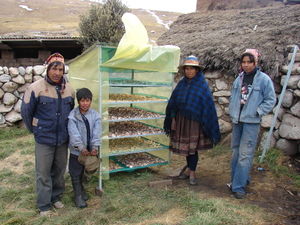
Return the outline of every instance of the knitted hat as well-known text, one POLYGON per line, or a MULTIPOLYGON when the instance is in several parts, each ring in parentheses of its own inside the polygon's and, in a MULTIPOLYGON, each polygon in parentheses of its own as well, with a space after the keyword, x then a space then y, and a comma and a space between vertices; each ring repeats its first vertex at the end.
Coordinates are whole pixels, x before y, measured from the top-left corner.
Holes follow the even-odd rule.
POLYGON ((52 63, 53 62, 59 62, 64 63, 64 57, 59 53, 55 53, 51 55, 46 59, 45 64, 48 65, 52 63))
POLYGON ((257 49, 246 49, 244 53, 249 53, 253 55, 255 59, 256 64, 257 63, 259 58, 261 55, 258 51, 257 49))
POLYGON ((199 63, 199 61, 197 57, 193 55, 191 55, 187 57, 184 59, 183 65, 182 63, 181 67, 188 66, 199 67, 199 68, 201 67, 199 63))

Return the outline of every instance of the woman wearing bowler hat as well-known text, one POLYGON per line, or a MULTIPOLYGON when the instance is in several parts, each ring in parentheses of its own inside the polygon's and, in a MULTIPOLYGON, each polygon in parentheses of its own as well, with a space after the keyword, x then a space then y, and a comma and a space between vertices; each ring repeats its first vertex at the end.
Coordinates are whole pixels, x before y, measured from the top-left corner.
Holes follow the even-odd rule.
POLYGON ((196 185, 197 183, 195 173, 198 161, 198 151, 200 150, 209 149, 220 140, 220 134, 218 120, 212 95, 200 67, 198 58, 192 55, 185 58, 183 65, 180 66, 184 73, 184 77, 181 79, 172 93, 166 109, 166 117, 164 123, 164 128, 166 133, 170 138, 170 144, 169 148, 172 152, 186 157, 187 165, 182 170, 179 176, 180 179, 189 179, 190 185, 196 185))

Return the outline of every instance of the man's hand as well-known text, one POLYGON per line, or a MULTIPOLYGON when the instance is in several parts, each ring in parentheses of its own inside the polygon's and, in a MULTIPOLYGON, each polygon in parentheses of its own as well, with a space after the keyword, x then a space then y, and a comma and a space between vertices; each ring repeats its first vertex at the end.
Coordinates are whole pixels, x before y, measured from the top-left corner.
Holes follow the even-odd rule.
POLYGON ((97 156, 98 152, 96 149, 93 149, 90 154, 93 156, 97 156))
POLYGON ((87 156, 91 154, 90 153, 87 149, 83 149, 85 150, 81 151, 81 153, 83 156, 87 156))

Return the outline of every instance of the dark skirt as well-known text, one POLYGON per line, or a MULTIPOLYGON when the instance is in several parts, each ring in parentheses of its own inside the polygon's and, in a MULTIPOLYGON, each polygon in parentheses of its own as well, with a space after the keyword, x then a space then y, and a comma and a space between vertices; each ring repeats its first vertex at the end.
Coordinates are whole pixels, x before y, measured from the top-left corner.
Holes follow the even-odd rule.
POLYGON ((212 141, 205 135, 199 122, 187 119, 179 114, 177 114, 175 118, 172 119, 170 138, 170 150, 176 154, 183 155, 183 156, 194 155, 196 151, 202 150, 209 149, 213 147, 212 141))

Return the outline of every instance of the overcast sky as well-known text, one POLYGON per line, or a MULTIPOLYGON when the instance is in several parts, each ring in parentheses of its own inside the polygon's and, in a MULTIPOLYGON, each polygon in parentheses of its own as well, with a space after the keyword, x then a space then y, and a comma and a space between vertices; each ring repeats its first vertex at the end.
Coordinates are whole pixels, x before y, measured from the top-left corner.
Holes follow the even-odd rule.
POLYGON ((130 8, 140 8, 154 10, 166 11, 187 13, 194 12, 196 9, 196 1, 198 0, 182 0, 184 1, 176 0, 122 0, 122 2, 128 6, 130 8))

